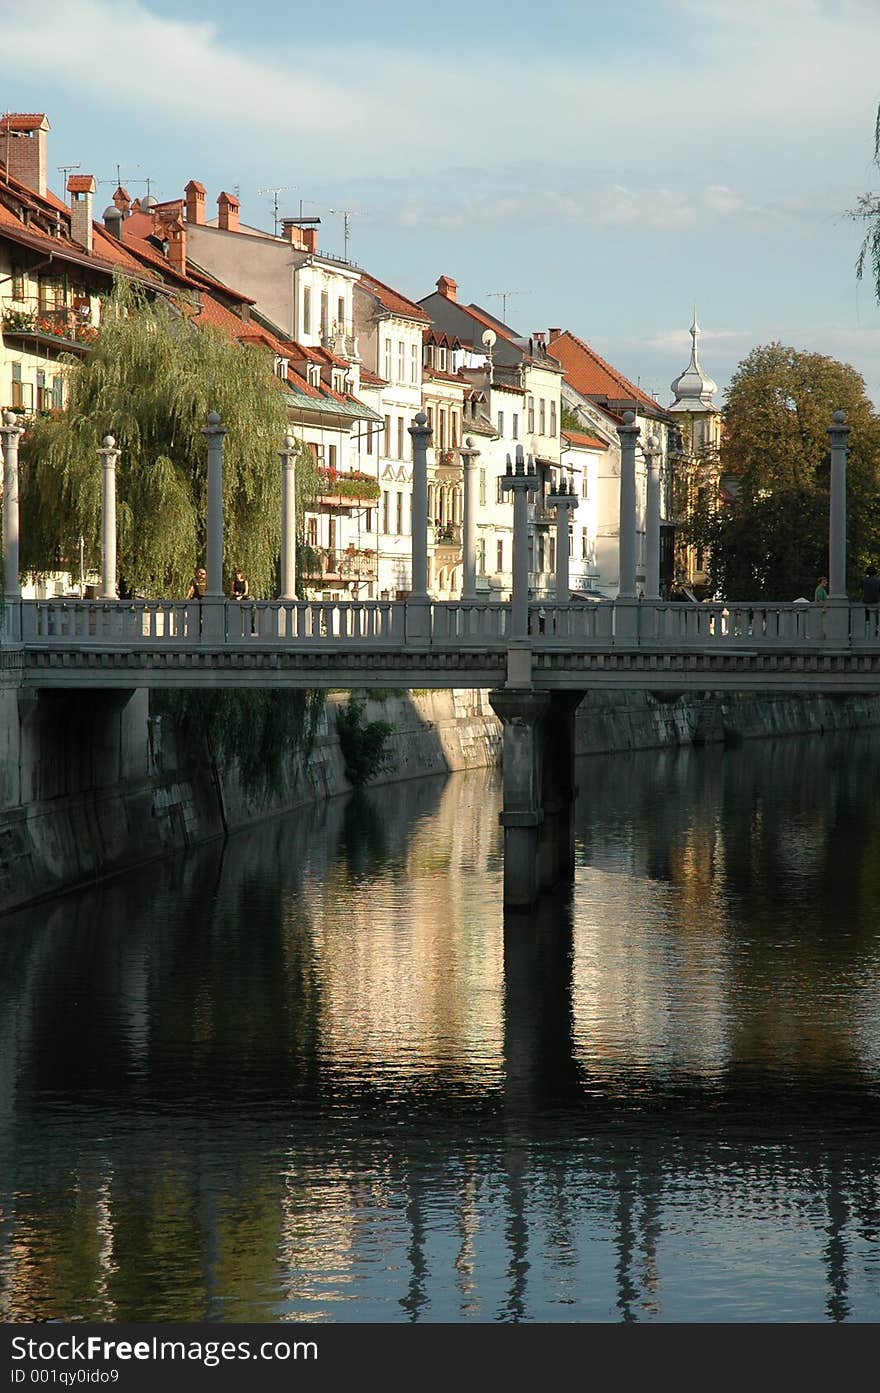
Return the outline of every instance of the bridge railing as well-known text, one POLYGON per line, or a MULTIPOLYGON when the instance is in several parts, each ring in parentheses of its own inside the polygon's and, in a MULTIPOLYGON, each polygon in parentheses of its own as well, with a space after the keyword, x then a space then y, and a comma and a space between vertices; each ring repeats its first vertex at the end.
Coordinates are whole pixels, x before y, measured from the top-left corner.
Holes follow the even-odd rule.
MULTIPOLYGON (((201 601, 141 600, 117 602, 55 600, 8 602, 5 608, 5 634, 39 646, 188 646, 270 644, 405 648, 410 641, 417 647, 501 649, 510 640, 510 607, 499 601, 430 602, 430 628, 408 626, 408 601, 201 601)), ((529 639, 535 649, 642 647, 649 650, 666 648, 793 647, 846 643, 838 624, 831 626, 832 606, 784 603, 742 604, 639 602, 625 609, 610 600, 556 606, 552 602, 532 603, 529 609, 529 639)), ((855 603, 846 610, 850 643, 880 644, 879 610, 855 603)))

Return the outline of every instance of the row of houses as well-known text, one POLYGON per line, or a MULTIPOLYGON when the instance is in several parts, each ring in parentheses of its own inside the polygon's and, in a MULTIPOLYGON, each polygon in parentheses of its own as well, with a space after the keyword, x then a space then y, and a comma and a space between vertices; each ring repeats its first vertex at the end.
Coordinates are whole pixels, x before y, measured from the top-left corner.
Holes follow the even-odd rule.
MULTIPOLYGON (((424 410, 433 434, 429 457, 429 589, 440 600, 456 597, 462 584, 462 446, 477 451, 477 587, 486 597, 506 598, 512 581, 512 509, 500 486, 506 463, 520 445, 533 459, 541 482, 530 515, 530 580, 535 596, 554 594, 556 528, 545 498, 562 480, 579 501, 570 525, 571 587, 577 595, 612 596, 618 587, 619 447, 617 429, 626 410, 635 411, 643 441, 653 435, 659 445, 662 487, 661 578, 667 587, 675 577, 699 587, 702 561, 681 539, 681 524, 702 488, 717 486, 720 413, 699 362, 696 322, 690 364, 672 386, 674 400, 664 408, 569 330, 557 327, 522 335, 475 303, 466 303, 454 278, 441 273, 432 291, 416 301, 352 262, 319 250, 317 218, 286 218, 273 234, 243 221, 238 198, 221 190, 211 217, 206 187, 192 178, 176 200, 132 199, 121 185, 98 217, 96 178, 73 172, 62 200, 47 188, 49 122, 43 113, 18 113, 0 120, 0 398, 3 406, 27 415, 63 406, 66 355, 86 357, 99 330, 102 303, 120 272, 156 295, 167 296, 193 320, 270 354, 284 386, 291 428, 316 460, 323 481, 320 499, 304 519, 305 590, 309 597, 403 598, 410 589, 412 463, 409 425, 424 410)), ((638 450, 639 572, 644 564, 645 461, 638 450)))

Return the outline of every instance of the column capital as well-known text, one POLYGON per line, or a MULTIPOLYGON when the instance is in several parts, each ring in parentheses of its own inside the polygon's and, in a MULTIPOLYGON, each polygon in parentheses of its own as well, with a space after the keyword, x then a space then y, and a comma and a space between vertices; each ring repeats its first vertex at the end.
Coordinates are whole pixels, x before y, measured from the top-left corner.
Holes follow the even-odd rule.
POLYGON ((474 466, 481 453, 479 449, 473 446, 472 438, 468 436, 459 450, 463 468, 467 469, 474 466))
POLYGON ((647 437, 642 444, 642 452, 648 462, 656 462, 659 458, 662 452, 659 438, 652 434, 647 437))
POLYGON ((20 424, 19 419, 15 412, 9 410, 5 410, 2 417, 3 423, 0 427, 0 433, 3 436, 8 449, 9 443, 15 443, 25 432, 25 428, 20 424))
POLYGON ((833 412, 832 425, 827 429, 832 448, 846 447, 848 434, 850 433, 850 428, 846 423, 846 414, 841 410, 833 412))
POLYGON ((285 437, 283 447, 279 453, 279 457, 282 463, 286 466, 294 463, 298 453, 298 449, 296 439, 292 434, 288 433, 285 437))
POLYGON ((636 420, 636 416, 635 412, 631 410, 627 410, 623 414, 622 424, 617 427, 617 433, 623 446, 625 441, 634 445, 641 433, 641 429, 636 420))
POLYGON ((97 453, 102 460, 105 466, 115 465, 121 454, 121 450, 116 447, 115 438, 109 434, 103 438, 102 446, 98 448, 97 453))
POLYGON ((433 432, 427 423, 427 417, 426 413, 419 411, 415 416, 413 420, 413 424, 407 429, 412 439, 414 448, 417 444, 423 445, 426 449, 433 432))
POLYGON ((212 438, 223 438, 229 429, 222 425, 220 414, 216 412, 210 412, 207 418, 207 426, 202 429, 202 433, 208 440, 210 445, 212 438))

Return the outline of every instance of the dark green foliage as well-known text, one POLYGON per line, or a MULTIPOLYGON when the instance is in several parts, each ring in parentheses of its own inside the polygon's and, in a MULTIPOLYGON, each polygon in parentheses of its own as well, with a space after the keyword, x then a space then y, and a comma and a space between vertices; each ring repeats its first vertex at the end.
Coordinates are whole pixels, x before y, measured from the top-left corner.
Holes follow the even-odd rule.
POLYGON ((289 757, 298 754, 305 759, 310 752, 324 700, 324 692, 277 689, 246 689, 203 691, 183 689, 158 692, 153 697, 154 710, 172 719, 186 745, 193 751, 200 749, 220 767, 237 764, 243 789, 252 794, 277 795, 283 793, 286 762, 289 757))
MULTIPOLYGON (((185 594, 194 566, 205 560, 207 449, 203 432, 209 411, 218 410, 227 429, 224 452, 224 546, 228 567, 242 566, 254 598, 273 595, 280 542, 280 450, 289 427, 285 402, 269 351, 243 347, 209 328, 203 328, 165 300, 150 303, 142 293, 120 281, 102 312, 101 327, 94 348, 83 363, 69 363, 69 400, 65 411, 31 420, 21 446, 22 568, 45 573, 78 556, 79 536, 84 537, 87 569, 100 567, 101 469, 97 451, 105 434, 113 435, 121 452, 117 470, 119 572, 137 592, 151 598, 185 594)), ((310 453, 301 450, 297 466, 298 517, 302 518, 304 500, 315 496, 317 480, 310 453)))
POLYGON ((337 712, 337 728, 339 741, 346 765, 346 776, 355 787, 360 787, 386 769, 390 762, 385 750, 386 741, 394 729, 388 722, 381 720, 364 723, 365 702, 352 693, 344 707, 337 712))
POLYGON ((723 598, 789 601, 801 596, 811 598, 819 575, 827 574, 830 471, 829 427, 836 410, 843 409, 850 429, 847 468, 847 539, 848 587, 854 595, 866 564, 880 560, 880 423, 867 396, 864 381, 853 368, 828 357, 775 343, 755 349, 739 366, 730 383, 724 410, 721 469, 739 480, 739 500, 717 506, 714 499, 704 499, 688 524, 687 537, 707 552, 711 591, 723 598))
MULTIPOLYGON (((858 280, 862 279, 867 264, 869 266, 876 300, 880 305, 880 196, 876 192, 861 194, 857 199, 856 208, 850 211, 850 216, 855 220, 864 224, 866 229, 865 234, 856 262, 856 273, 858 280)), ((875 118, 873 162, 880 169, 880 105, 878 106, 875 118)))

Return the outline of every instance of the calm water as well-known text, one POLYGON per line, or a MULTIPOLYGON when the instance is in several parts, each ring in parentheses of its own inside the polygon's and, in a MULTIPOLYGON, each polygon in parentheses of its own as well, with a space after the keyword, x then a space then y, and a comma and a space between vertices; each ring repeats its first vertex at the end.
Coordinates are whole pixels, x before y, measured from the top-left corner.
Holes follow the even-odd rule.
POLYGON ((583 760, 581 764, 575 889, 529 917, 502 916, 498 778, 489 772, 405 785, 296 816, 80 895, 0 920, 0 1313, 6 1320, 627 1321, 880 1320, 880 740, 857 736, 583 760))

